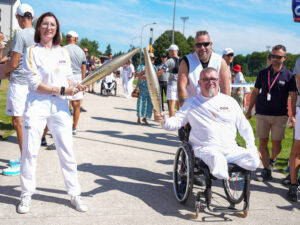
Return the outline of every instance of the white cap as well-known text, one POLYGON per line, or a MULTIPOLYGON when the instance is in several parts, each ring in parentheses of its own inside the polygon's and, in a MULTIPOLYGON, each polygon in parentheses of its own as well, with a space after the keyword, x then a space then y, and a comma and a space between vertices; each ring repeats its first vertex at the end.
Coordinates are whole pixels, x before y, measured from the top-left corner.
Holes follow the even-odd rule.
POLYGON ((17 8, 16 15, 19 15, 23 17, 26 12, 28 12, 32 14, 32 16, 34 16, 34 12, 31 6, 27 4, 23 3, 25 4, 20 4, 17 8))
POLYGON ((223 50, 223 55, 227 55, 233 53, 234 55, 234 51, 230 48, 225 48, 224 52, 223 50))
POLYGON ((72 31, 70 31, 66 34, 72 37, 78 38, 78 34, 74 31, 70 30, 72 31))
POLYGON ((179 49, 177 45, 173 44, 171 45, 170 45, 168 49, 167 50, 167 51, 174 50, 178 51, 179 49))

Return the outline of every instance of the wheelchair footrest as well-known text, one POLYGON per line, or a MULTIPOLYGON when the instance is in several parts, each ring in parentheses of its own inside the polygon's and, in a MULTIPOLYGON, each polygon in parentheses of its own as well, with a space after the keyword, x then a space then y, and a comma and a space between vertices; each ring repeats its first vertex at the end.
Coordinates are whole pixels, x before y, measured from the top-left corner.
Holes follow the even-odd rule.
POLYGON ((230 207, 213 207, 215 208, 208 207, 209 211, 219 213, 231 213, 244 212, 244 209, 238 209, 230 207))

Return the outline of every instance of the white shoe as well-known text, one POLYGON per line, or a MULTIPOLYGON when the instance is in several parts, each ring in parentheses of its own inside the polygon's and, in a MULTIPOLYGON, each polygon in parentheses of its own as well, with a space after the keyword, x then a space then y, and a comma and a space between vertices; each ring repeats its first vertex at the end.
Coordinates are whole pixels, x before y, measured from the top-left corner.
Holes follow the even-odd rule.
POLYGON ((3 170, 2 173, 4 175, 8 176, 12 176, 19 175, 20 173, 20 164, 15 164, 17 165, 14 165, 3 170))
POLYGON ((80 196, 72 196, 71 199, 71 205, 75 207, 76 210, 80 212, 84 212, 88 211, 88 207, 87 206, 83 201, 80 196))
POLYGON ((21 197, 20 204, 18 205, 17 212, 21 214, 25 214, 29 212, 30 210, 31 197, 30 195, 26 195, 26 196, 21 197))

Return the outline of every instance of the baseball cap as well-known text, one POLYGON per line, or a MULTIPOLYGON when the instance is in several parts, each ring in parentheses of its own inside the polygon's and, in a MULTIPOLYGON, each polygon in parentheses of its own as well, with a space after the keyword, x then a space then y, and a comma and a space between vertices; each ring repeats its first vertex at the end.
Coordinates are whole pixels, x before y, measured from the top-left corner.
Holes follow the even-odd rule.
POLYGON ((168 49, 167 50, 167 51, 174 50, 178 51, 179 49, 177 45, 173 44, 171 45, 170 45, 168 49))
POLYGON ((31 6, 27 4, 23 3, 25 4, 20 4, 17 8, 16 15, 19 15, 23 17, 26 12, 28 12, 32 14, 32 16, 34 16, 34 12, 31 6))
POLYGON ((161 56, 161 58, 167 58, 167 55, 164 53, 162 53, 161 56))
POLYGON ((230 48, 225 48, 223 52, 223 55, 227 55, 233 53, 234 55, 234 51, 230 48))
POLYGON ((70 30, 72 31, 70 31, 66 34, 72 37, 78 38, 78 34, 74 31, 70 30))
POLYGON ((241 66, 238 64, 236 64, 232 69, 237 72, 241 72, 242 70, 241 71, 241 66))

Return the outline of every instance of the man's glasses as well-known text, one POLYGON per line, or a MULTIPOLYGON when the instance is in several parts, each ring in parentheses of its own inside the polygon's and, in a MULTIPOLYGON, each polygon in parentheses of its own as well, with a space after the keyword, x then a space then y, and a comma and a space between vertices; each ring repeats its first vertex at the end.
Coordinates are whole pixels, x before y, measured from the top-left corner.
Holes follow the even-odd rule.
POLYGON ((286 56, 275 55, 271 54, 270 57, 274 59, 281 59, 286 56))
POLYGON ((207 47, 209 46, 211 42, 204 42, 202 43, 195 43, 195 45, 197 48, 201 48, 202 46, 207 47))
POLYGON ((218 81, 218 78, 203 78, 202 81, 207 82, 213 81, 212 82, 214 83, 218 81))
POLYGON ((227 54, 227 56, 232 57, 234 56, 234 53, 229 53, 231 54, 227 54))
POLYGON ((41 27, 43 28, 47 28, 50 27, 51 29, 55 29, 56 28, 56 24, 52 23, 48 23, 44 22, 45 23, 41 23, 41 27))

